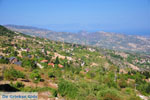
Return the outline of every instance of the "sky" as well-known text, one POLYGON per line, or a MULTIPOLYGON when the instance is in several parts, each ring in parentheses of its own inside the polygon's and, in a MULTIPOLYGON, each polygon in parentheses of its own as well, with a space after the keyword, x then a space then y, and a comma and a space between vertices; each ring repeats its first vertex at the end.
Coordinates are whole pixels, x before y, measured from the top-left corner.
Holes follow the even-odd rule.
POLYGON ((98 31, 115 32, 127 34, 133 34, 150 35, 150 0, 0 0, 0 24, 4 25, 7 24, 24 25, 50 29, 56 31, 65 31, 76 32, 81 30, 90 31, 98 31))

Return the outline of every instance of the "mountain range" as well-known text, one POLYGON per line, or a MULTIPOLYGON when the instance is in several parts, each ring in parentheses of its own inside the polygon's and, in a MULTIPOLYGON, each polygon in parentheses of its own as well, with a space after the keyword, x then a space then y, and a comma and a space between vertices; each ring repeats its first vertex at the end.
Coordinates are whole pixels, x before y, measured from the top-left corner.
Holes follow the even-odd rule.
POLYGON ((127 51, 140 52, 144 52, 149 53, 150 51, 150 38, 148 37, 141 36, 135 35, 129 35, 121 34, 110 32, 99 31, 95 32, 91 32, 81 31, 77 33, 67 32, 57 32, 46 29, 43 29, 29 26, 11 25, 6 25, 4 26, 11 30, 24 33, 25 34, 33 36, 37 36, 50 39, 52 40, 71 43, 86 45, 90 45, 103 48, 116 50, 127 51))

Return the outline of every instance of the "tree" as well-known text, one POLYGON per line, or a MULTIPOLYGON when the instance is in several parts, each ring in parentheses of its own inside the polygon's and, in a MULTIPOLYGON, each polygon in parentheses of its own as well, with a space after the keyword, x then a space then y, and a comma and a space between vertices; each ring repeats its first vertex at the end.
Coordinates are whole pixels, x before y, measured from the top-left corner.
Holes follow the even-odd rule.
POLYGON ((57 55, 55 62, 55 64, 59 64, 60 63, 59 58, 57 55))
POLYGON ((13 51, 12 54, 12 56, 17 56, 19 53, 17 51, 13 51))

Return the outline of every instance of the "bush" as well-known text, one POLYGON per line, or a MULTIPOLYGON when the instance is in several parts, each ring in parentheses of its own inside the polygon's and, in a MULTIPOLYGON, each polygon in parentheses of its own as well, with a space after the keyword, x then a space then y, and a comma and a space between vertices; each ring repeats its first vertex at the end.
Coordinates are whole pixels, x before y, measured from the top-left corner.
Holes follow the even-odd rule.
POLYGON ((16 82, 16 84, 12 84, 14 87, 19 88, 23 88, 24 86, 25 85, 21 82, 16 82))
POLYGON ((93 95, 88 95, 90 96, 87 96, 85 100, 97 100, 97 97, 93 95))
POLYGON ((37 68, 37 67, 34 60, 28 59, 23 59, 22 64, 23 67, 28 67, 32 69, 32 70, 37 68))
POLYGON ((148 83, 146 87, 146 93, 150 94, 150 83, 148 83))
POLYGON ((122 100, 120 96, 119 90, 118 92, 116 89, 112 88, 106 88, 104 89, 99 91, 97 95, 99 97, 97 98, 102 98, 102 100, 122 100))
POLYGON ((86 77, 90 79, 95 77, 96 76, 94 72, 90 71, 88 73, 87 71, 86 77))
POLYGON ((121 99, 117 96, 109 93, 105 95, 103 99, 104 100, 123 100, 121 99))
POLYGON ((55 78, 54 72, 52 71, 48 72, 49 79, 50 78, 55 78))
POLYGON ((66 96, 73 99, 74 98, 76 98, 78 94, 78 89, 76 85, 68 81, 63 80, 60 80, 59 84, 58 82, 58 94, 59 92, 61 96, 66 96))
POLYGON ((115 76, 116 75, 112 72, 108 72, 110 73, 107 75, 105 75, 104 81, 105 85, 106 83, 108 87, 111 88, 118 88, 117 82, 114 80, 115 76))
POLYGON ((30 75, 30 77, 33 81, 34 83, 38 83, 41 79, 41 77, 38 71, 36 70, 34 70, 30 75))
POLYGON ((118 88, 118 86, 116 82, 112 80, 106 84, 109 86, 107 87, 112 88, 118 88))
POLYGON ((57 92, 58 91, 54 90, 53 89, 52 94, 54 97, 57 97, 57 92))
POLYGON ((18 78, 25 78, 25 77, 24 73, 21 72, 14 69, 15 68, 11 68, 4 71, 4 78, 7 80, 16 80, 18 78))
POLYGON ((53 92, 57 90, 54 89, 49 87, 38 87, 34 88, 34 87, 27 86, 23 88, 21 88, 21 91, 28 92, 38 92, 49 91, 53 93, 53 92))
POLYGON ((6 58, 2 57, 0 60, 0 63, 4 64, 8 64, 9 62, 10 61, 6 58))
POLYGON ((125 79, 123 78, 121 78, 118 83, 120 87, 120 88, 124 88, 127 87, 127 83, 125 79))
POLYGON ((134 94, 134 90, 131 88, 125 88, 124 91, 125 94, 130 95, 134 94))
POLYGON ((54 78, 58 77, 58 78, 62 76, 62 74, 61 69, 55 66, 55 68, 51 68, 48 73, 49 78, 54 78))
POLYGON ((138 89, 141 93, 147 95, 145 94, 150 94, 150 83, 145 83, 141 84, 138 84, 137 87, 137 91, 138 89))

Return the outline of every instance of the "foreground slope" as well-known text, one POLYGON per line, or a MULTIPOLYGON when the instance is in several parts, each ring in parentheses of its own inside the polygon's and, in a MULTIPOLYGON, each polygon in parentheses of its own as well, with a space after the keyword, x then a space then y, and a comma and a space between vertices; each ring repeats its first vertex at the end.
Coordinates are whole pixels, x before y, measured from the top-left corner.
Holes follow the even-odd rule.
MULTIPOLYGON (((140 95, 144 95, 145 100, 150 94, 150 72, 142 69, 147 68, 145 64, 141 69, 140 65, 135 68, 134 60, 136 60, 136 56, 140 62, 141 55, 131 54, 123 52, 119 52, 110 50, 95 48, 88 46, 66 43, 52 41, 44 38, 33 37, 16 32, 11 31, 0 25, 0 69, 1 73, 0 90, 3 91, 38 91, 40 99, 56 98, 60 99, 73 100, 141 100, 140 95)), ((148 57, 144 58, 146 62, 148 57)), ((149 65, 149 62, 145 63, 149 65)))

